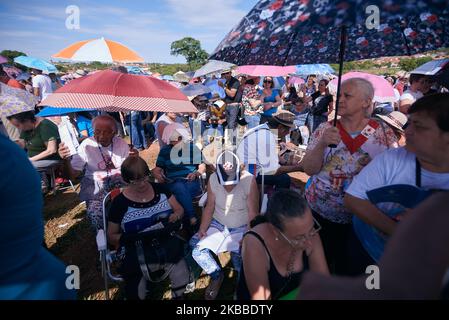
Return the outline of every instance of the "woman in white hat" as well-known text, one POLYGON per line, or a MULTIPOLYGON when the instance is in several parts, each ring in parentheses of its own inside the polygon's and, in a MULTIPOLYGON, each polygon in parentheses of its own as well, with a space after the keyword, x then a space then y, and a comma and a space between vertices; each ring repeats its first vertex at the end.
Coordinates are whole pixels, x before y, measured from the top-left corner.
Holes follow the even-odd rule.
POLYGON ((240 242, 244 233, 249 229, 250 223, 258 214, 259 195, 255 178, 249 172, 242 170, 238 157, 230 151, 225 151, 217 157, 216 166, 217 170, 209 179, 207 195, 207 203, 202 216, 199 230, 192 239, 190 243, 193 248, 192 254, 193 258, 212 279, 205 293, 205 300, 215 300, 224 277, 223 271, 212 255, 225 251, 231 251, 231 258, 235 270, 239 272, 241 263, 240 248, 240 242), (220 243, 216 246, 210 241, 211 237, 216 237, 216 233, 221 233, 221 239, 230 238, 232 243, 220 251, 220 243))

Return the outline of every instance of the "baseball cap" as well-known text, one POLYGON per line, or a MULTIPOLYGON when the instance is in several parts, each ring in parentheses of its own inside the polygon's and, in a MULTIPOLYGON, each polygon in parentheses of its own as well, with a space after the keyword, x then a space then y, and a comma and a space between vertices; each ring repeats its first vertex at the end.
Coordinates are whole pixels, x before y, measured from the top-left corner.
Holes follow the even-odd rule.
POLYGON ((216 172, 218 180, 221 185, 235 185, 239 183, 240 177, 240 162, 236 154, 228 150, 224 150, 217 158, 216 165, 216 172))

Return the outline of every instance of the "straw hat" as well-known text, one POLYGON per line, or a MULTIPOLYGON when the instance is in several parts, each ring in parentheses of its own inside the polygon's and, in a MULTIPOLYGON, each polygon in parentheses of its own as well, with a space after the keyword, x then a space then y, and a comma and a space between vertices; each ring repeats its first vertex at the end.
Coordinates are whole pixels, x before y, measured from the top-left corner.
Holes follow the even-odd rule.
POLYGON ((286 110, 278 110, 277 112, 272 115, 273 119, 277 121, 279 123, 285 126, 293 128, 296 126, 294 124, 295 116, 293 113, 286 110))
POLYGON ((215 100, 217 101, 213 102, 213 105, 218 108, 221 109, 225 103, 223 100, 215 100))
POLYGON ((404 114, 398 111, 394 111, 386 115, 383 115, 377 114, 375 115, 384 121, 391 126, 397 129, 402 132, 404 131, 403 128, 407 122, 408 120, 407 116, 404 114))

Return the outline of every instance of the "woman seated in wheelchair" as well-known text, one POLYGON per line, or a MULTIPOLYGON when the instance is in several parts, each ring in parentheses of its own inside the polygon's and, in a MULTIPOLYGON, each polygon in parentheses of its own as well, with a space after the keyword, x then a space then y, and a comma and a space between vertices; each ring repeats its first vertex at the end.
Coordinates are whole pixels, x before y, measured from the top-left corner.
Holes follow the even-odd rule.
POLYGON ((197 220, 193 204, 193 200, 202 194, 201 185, 199 178, 206 170, 206 165, 202 161, 202 154, 200 149, 194 145, 191 139, 190 131, 178 123, 174 123, 167 126, 164 131, 163 138, 167 144, 161 148, 156 161, 156 166, 152 171, 155 178, 161 183, 166 184, 167 189, 171 191, 182 206, 185 212, 184 223, 187 226, 193 226, 197 225, 197 220))
POLYGON ((238 274, 241 265, 240 250, 240 243, 244 233, 249 229, 250 221, 258 215, 258 207, 259 201, 257 185, 254 176, 248 172, 241 170, 238 157, 230 151, 225 151, 218 156, 216 164, 216 172, 212 174, 208 182, 207 197, 207 203, 202 216, 199 231, 191 239, 190 244, 193 248, 192 257, 198 264, 211 278, 210 284, 205 291, 205 300, 215 300, 224 277, 221 267, 216 261, 212 253, 216 255, 221 252, 230 251, 234 268, 238 274))
POLYGON ((117 248, 121 246, 125 247, 125 257, 120 270, 125 280, 125 295, 127 299, 144 299, 147 295, 148 290, 147 285, 148 281, 153 282, 163 281, 167 276, 171 279, 172 299, 182 299, 185 287, 189 281, 189 271, 184 258, 184 241, 178 237, 176 232, 180 229, 184 210, 173 195, 163 185, 150 182, 150 171, 145 161, 139 157, 128 157, 121 166, 121 175, 127 185, 120 194, 113 199, 108 218, 108 240, 111 245, 117 248))

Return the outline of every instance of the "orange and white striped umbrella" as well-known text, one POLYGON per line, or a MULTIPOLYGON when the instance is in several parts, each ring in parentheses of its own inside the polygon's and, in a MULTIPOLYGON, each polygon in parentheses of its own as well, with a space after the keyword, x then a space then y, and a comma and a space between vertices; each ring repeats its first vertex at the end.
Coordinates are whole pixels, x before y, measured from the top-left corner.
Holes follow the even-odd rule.
POLYGON ((141 62, 145 61, 136 52, 117 42, 105 39, 103 38, 77 42, 69 46, 52 56, 53 58, 68 59, 74 61, 97 61, 105 63, 110 63, 117 62, 122 63, 141 62))

